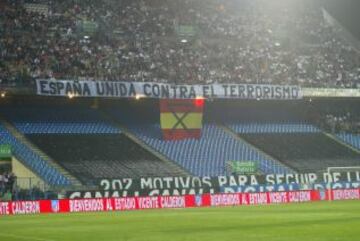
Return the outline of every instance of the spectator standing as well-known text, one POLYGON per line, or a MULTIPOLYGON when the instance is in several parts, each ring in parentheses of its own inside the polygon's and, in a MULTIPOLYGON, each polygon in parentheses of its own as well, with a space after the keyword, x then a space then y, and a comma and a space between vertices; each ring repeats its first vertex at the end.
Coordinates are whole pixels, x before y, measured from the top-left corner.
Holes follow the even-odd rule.
POLYGON ((4 177, 5 179, 4 175, 0 174, 0 198, 3 194, 5 189, 5 184, 4 177))

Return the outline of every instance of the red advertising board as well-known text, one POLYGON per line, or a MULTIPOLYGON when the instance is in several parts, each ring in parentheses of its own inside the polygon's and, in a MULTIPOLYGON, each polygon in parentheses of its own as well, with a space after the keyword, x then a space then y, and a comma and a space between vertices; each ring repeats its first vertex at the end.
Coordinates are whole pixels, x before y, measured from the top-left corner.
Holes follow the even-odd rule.
POLYGON ((317 190, 282 192, 246 193, 234 193, 212 194, 196 195, 174 196, 159 196, 137 197, 112 198, 82 199, 43 200, 35 201, 26 201, 0 202, 0 215, 11 215, 49 213, 63 213, 86 212, 124 211, 133 210, 152 209, 175 208, 213 207, 226 206, 256 205, 279 204, 292 203, 311 202, 325 200, 349 200, 351 199, 360 200, 360 189, 339 189, 337 190, 321 191, 317 190))

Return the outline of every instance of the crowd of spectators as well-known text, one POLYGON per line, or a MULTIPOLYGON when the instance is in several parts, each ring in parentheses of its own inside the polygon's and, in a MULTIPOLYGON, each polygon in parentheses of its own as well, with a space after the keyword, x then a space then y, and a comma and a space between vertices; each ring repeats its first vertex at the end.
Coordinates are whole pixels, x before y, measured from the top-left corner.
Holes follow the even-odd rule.
POLYGON ((0 174, 0 197, 1 197, 6 193, 12 193, 14 189, 14 186, 16 181, 16 177, 13 173, 9 172, 5 172, 2 174, 0 174))
POLYGON ((292 84, 313 87, 360 87, 360 55, 340 37, 336 30, 327 24, 323 16, 321 6, 309 0, 280 0, 276 1, 260 0, 154 0, 150 1, 132 0, 89 0, 85 1, 67 0, 62 1, 48 0, 30 1, 47 6, 47 12, 27 10, 25 0, 5 0, 0 6, 0 84, 28 83, 37 78, 138 81, 144 81, 201 84, 226 82, 245 83, 292 84), (91 23, 94 29, 90 34, 84 30, 85 23, 91 23), (180 29, 189 29, 185 33, 180 29))
POLYGON ((57 192, 51 191, 45 191, 36 186, 23 189, 18 187, 17 185, 18 180, 17 176, 13 173, 9 171, 0 171, 0 201, 32 200, 49 199, 57 199, 57 192))
POLYGON ((324 128, 332 133, 343 133, 341 132, 348 133, 359 134, 360 132, 360 119, 356 117, 349 112, 345 113, 347 114, 340 115, 332 114, 328 114, 324 116, 322 121, 323 127, 324 128))

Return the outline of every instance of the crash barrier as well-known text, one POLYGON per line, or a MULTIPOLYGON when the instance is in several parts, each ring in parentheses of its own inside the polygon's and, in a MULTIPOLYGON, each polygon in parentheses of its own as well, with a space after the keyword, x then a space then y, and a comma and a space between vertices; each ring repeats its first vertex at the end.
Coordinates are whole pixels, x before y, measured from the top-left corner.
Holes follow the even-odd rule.
POLYGON ((6 215, 60 213, 95 212, 118 211, 153 209, 176 208, 213 207, 230 206, 257 205, 299 203, 320 201, 345 200, 360 200, 360 189, 347 189, 327 190, 310 190, 298 191, 276 192, 248 193, 234 193, 212 194, 195 195, 173 196, 158 196, 136 197, 103 198, 83 199, 40 200, 34 201, 26 201, 0 202, 0 215, 6 215))

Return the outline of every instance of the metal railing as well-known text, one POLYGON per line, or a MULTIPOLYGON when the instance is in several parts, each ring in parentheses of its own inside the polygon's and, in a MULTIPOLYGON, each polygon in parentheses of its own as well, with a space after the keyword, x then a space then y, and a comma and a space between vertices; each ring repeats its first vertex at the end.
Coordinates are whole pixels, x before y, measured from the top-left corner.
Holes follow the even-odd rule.
POLYGON ((85 190, 89 191, 97 189, 95 186, 81 186, 83 187, 69 185, 65 186, 54 186, 50 185, 38 178, 27 178, 21 177, 23 178, 17 178, 13 185, 11 187, 6 185, 0 185, 0 201, 21 200, 31 200, 52 199, 56 199, 60 198, 65 195, 66 191, 80 191, 85 190))

